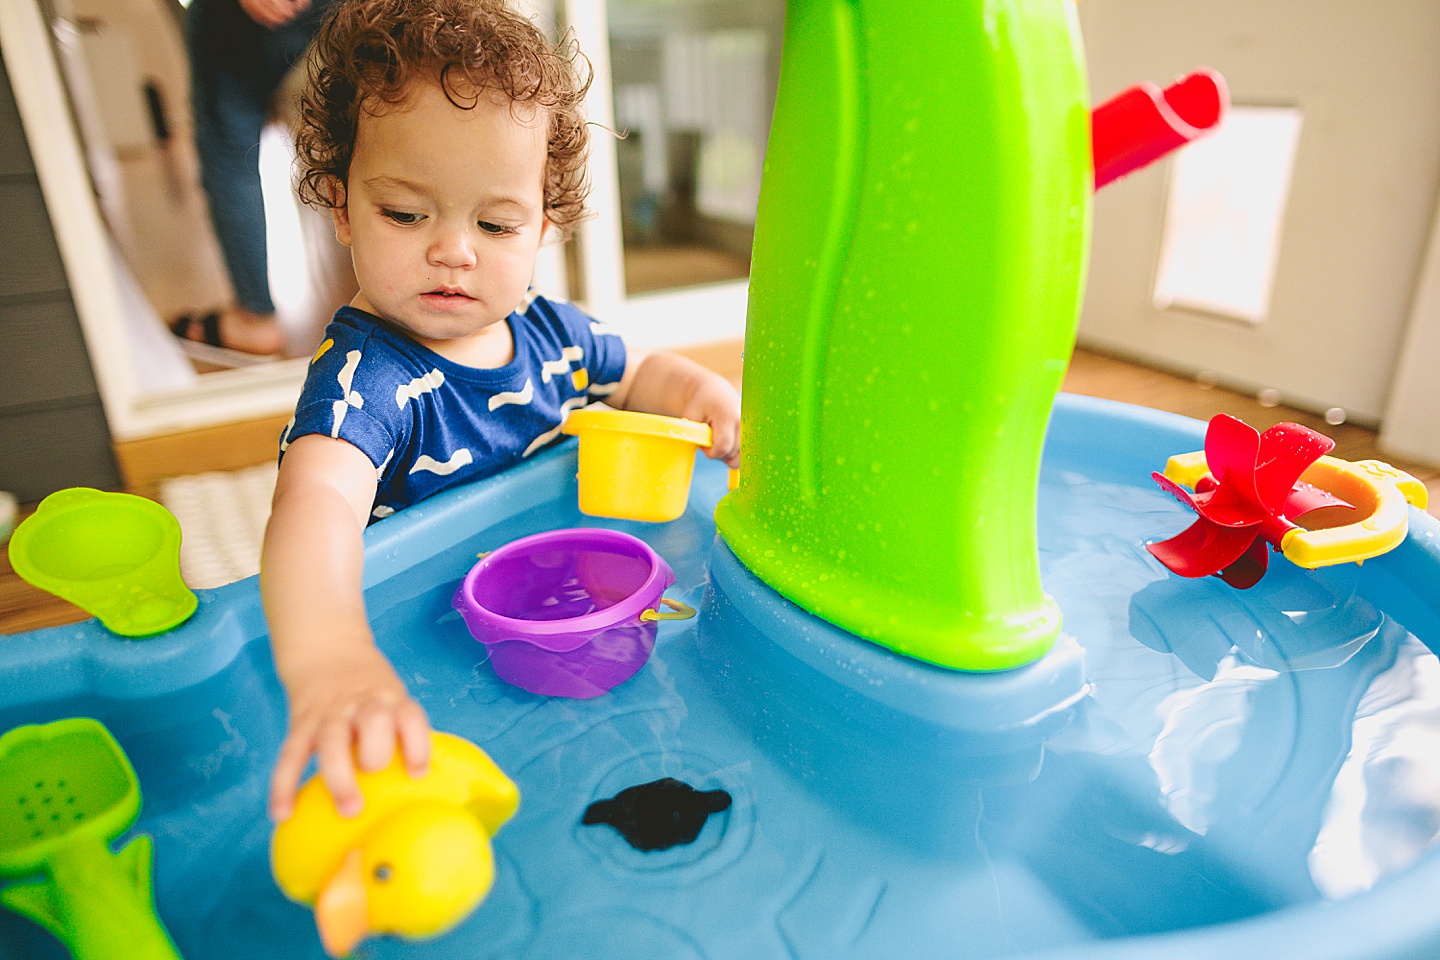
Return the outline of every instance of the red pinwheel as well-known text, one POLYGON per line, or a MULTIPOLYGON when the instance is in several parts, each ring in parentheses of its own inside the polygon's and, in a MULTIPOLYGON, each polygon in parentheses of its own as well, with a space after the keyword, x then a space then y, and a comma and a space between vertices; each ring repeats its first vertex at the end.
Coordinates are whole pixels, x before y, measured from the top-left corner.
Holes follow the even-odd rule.
POLYGON ((1266 543, 1279 550, 1285 533, 1299 528, 1294 520, 1320 507, 1353 507, 1322 489, 1300 481, 1300 474, 1335 445, 1331 439, 1296 423, 1280 423, 1259 434, 1253 427, 1221 413, 1210 420, 1203 449, 1209 473, 1197 480, 1194 494, 1159 473, 1151 474, 1158 484, 1200 515, 1195 523, 1176 536, 1146 548, 1172 572, 1189 578, 1216 574, 1232 586, 1243 589, 1255 585, 1267 569, 1266 543))

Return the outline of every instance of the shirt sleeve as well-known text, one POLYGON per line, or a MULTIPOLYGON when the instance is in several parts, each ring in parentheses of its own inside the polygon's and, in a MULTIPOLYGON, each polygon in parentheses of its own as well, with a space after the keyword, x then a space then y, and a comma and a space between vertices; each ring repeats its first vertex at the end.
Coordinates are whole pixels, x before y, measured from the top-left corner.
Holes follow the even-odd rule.
POLYGON ((365 453, 378 469, 383 466, 403 439, 404 425, 396 414, 396 404, 381 402, 394 394, 396 381, 393 365, 385 362, 386 349, 383 343, 360 334, 346 326, 331 324, 327 329, 325 338, 310 365, 294 417, 281 438, 281 459, 289 444, 301 436, 317 434, 345 440, 365 453))
POLYGON ((588 383, 586 391, 591 398, 604 399, 618 387, 625 370, 627 359, 627 348, 618 330, 589 316, 572 304, 562 301, 549 301, 572 342, 584 347, 584 360, 588 383))

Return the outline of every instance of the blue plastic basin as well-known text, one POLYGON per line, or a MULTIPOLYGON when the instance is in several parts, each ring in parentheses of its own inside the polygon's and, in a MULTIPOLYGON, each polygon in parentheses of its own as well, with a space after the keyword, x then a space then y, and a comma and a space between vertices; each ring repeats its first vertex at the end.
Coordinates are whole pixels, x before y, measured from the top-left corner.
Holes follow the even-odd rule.
MULTIPOLYGON (((385 521, 367 532, 366 598, 379 641, 438 726, 480 742, 521 787, 521 812, 495 839, 498 874, 491 898, 453 933, 428 943, 370 942, 364 957, 487 958, 989 958, 1275 958, 1397 960, 1440 957, 1440 860, 1431 849, 1440 817, 1440 524, 1414 511, 1410 538, 1392 554, 1361 565, 1302 572, 1279 557, 1252 591, 1170 576, 1142 546, 1179 531, 1191 517, 1148 478, 1171 454, 1201 448, 1204 424, 1123 405, 1062 396, 1052 420, 1039 500, 1042 577, 1064 613, 1066 638, 1030 672, 976 678, 937 670, 840 633, 774 596, 716 542, 710 516, 727 480, 722 466, 699 463, 687 514, 668 525, 612 524, 649 542, 677 572, 670 595, 702 610, 697 620, 662 624, 653 656, 634 678, 594 701, 546 700, 499 682, 449 601, 477 554, 539 530, 598 523, 577 513, 573 446, 548 453, 507 475, 441 496, 385 521), (733 796, 692 843, 645 854, 609 827, 580 824, 589 803, 666 775, 733 796)), ((284 899, 268 875, 265 787, 284 728, 284 704, 268 651, 255 579, 202 593, 198 615, 174 634, 138 642, 113 636, 94 622, 0 639, 0 729, 80 714, 105 721, 135 764, 146 802, 137 829, 155 836, 155 887, 161 915, 188 960, 242 956, 322 958, 310 912, 284 899)), ((60 947, 30 923, 0 912, 0 959, 60 959, 60 947)))

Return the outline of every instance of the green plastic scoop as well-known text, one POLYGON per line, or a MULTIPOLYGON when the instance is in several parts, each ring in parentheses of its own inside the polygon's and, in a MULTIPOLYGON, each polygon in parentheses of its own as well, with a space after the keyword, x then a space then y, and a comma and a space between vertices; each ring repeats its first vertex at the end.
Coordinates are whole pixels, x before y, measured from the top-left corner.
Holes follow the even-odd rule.
POLYGON ((196 595, 185 586, 179 570, 180 527, 174 516, 162 505, 142 497, 85 488, 67 488, 45 498, 34 513, 15 529, 8 551, 14 571, 29 583, 81 607, 98 618, 111 631, 129 637, 145 637, 169 631, 189 618, 199 605, 196 595))
POLYGON ((0 880, 20 881, 0 888, 0 904, 42 925, 66 946, 77 960, 179 960, 179 955, 155 912, 151 880, 153 845, 148 835, 137 836, 116 854, 108 845, 134 823, 141 806, 139 786, 131 764, 107 728, 91 718, 70 718, 43 725, 21 726, 0 736, 0 880))

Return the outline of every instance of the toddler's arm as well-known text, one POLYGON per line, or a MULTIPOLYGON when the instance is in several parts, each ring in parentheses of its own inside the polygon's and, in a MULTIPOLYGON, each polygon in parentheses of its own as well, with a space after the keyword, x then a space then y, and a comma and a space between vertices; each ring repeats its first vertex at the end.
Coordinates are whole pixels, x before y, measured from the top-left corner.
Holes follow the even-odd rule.
POLYGON ((680 417, 709 424, 712 431, 712 445, 705 452, 708 457, 726 462, 731 468, 738 468, 740 443, 740 398, 734 388, 722 377, 688 358, 672 353, 630 353, 620 386, 605 401, 621 409, 680 417))
POLYGON ((411 775, 423 774, 429 759, 429 724, 423 709, 411 698, 395 670, 377 648, 368 623, 362 591, 363 532, 377 487, 376 469, 366 455, 346 441, 310 434, 291 443, 282 461, 273 506, 264 541, 261 584, 276 668, 289 702, 289 728, 272 777, 269 807, 272 818, 282 821, 291 812, 298 782, 311 755, 317 755, 320 771, 342 815, 354 816, 363 806, 355 776, 355 762, 366 771, 380 770, 391 761, 397 738, 411 775))

